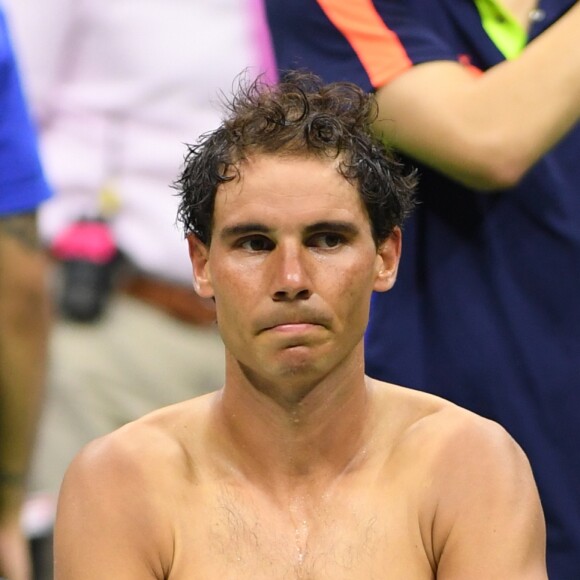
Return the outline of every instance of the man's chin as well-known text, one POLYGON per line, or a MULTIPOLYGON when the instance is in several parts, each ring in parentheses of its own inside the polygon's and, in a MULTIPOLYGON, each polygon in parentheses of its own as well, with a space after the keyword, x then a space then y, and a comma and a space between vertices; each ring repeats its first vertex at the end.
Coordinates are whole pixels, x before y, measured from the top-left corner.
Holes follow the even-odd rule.
POLYGON ((331 366, 329 358, 327 353, 321 354, 321 348, 303 346, 296 346, 288 347, 277 354, 271 368, 275 375, 281 380, 292 378, 298 379, 302 379, 308 382, 312 381, 321 380, 329 371, 331 366))

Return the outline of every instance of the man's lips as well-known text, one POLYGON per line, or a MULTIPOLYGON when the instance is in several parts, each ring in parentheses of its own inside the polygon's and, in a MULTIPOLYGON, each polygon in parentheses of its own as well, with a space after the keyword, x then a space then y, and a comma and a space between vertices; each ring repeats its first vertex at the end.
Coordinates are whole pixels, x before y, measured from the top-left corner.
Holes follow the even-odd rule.
POLYGON ((269 331, 286 332, 304 332, 312 329, 315 327, 327 327, 328 321, 325 317, 318 315, 313 315, 291 316, 273 316, 259 325, 259 332, 269 331))
POLYGON ((293 322, 291 323, 285 323, 276 325, 266 329, 265 330, 287 333, 305 332, 315 327, 318 327, 322 325, 308 322, 293 322))

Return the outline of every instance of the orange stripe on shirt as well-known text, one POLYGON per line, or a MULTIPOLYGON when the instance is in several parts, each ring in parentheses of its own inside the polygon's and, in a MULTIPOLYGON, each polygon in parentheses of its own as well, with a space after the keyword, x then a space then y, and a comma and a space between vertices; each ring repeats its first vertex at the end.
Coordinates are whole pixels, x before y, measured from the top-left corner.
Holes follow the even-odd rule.
POLYGON ((347 40, 355 51, 373 86, 379 88, 412 66, 412 62, 408 56, 396 33, 389 29, 377 12, 371 0, 316 0, 328 18, 347 40))

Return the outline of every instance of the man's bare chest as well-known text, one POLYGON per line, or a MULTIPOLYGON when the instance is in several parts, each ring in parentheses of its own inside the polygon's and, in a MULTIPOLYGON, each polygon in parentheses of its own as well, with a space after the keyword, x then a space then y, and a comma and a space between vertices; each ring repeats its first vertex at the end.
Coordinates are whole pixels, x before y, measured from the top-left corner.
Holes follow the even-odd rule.
POLYGON ((339 494, 335 497, 308 498, 302 502, 299 497, 284 505, 276 504, 268 497, 242 492, 231 487, 225 486, 207 494, 203 502, 197 502, 184 512, 178 523, 176 537, 176 552, 170 580, 278 580, 366 580, 390 578, 394 580, 431 580, 434 576, 425 549, 416 509, 409 497, 379 502, 373 491, 355 494, 339 494))

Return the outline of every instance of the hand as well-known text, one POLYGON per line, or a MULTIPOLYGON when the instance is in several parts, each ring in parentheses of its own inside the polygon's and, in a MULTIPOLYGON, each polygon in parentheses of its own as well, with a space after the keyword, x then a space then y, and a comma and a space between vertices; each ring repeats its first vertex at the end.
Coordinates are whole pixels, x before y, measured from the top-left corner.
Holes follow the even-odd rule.
POLYGON ((32 567, 28 542, 22 531, 19 517, 13 517, 8 520, 0 523, 0 579, 13 580, 32 580, 32 575, 31 571, 32 567))

